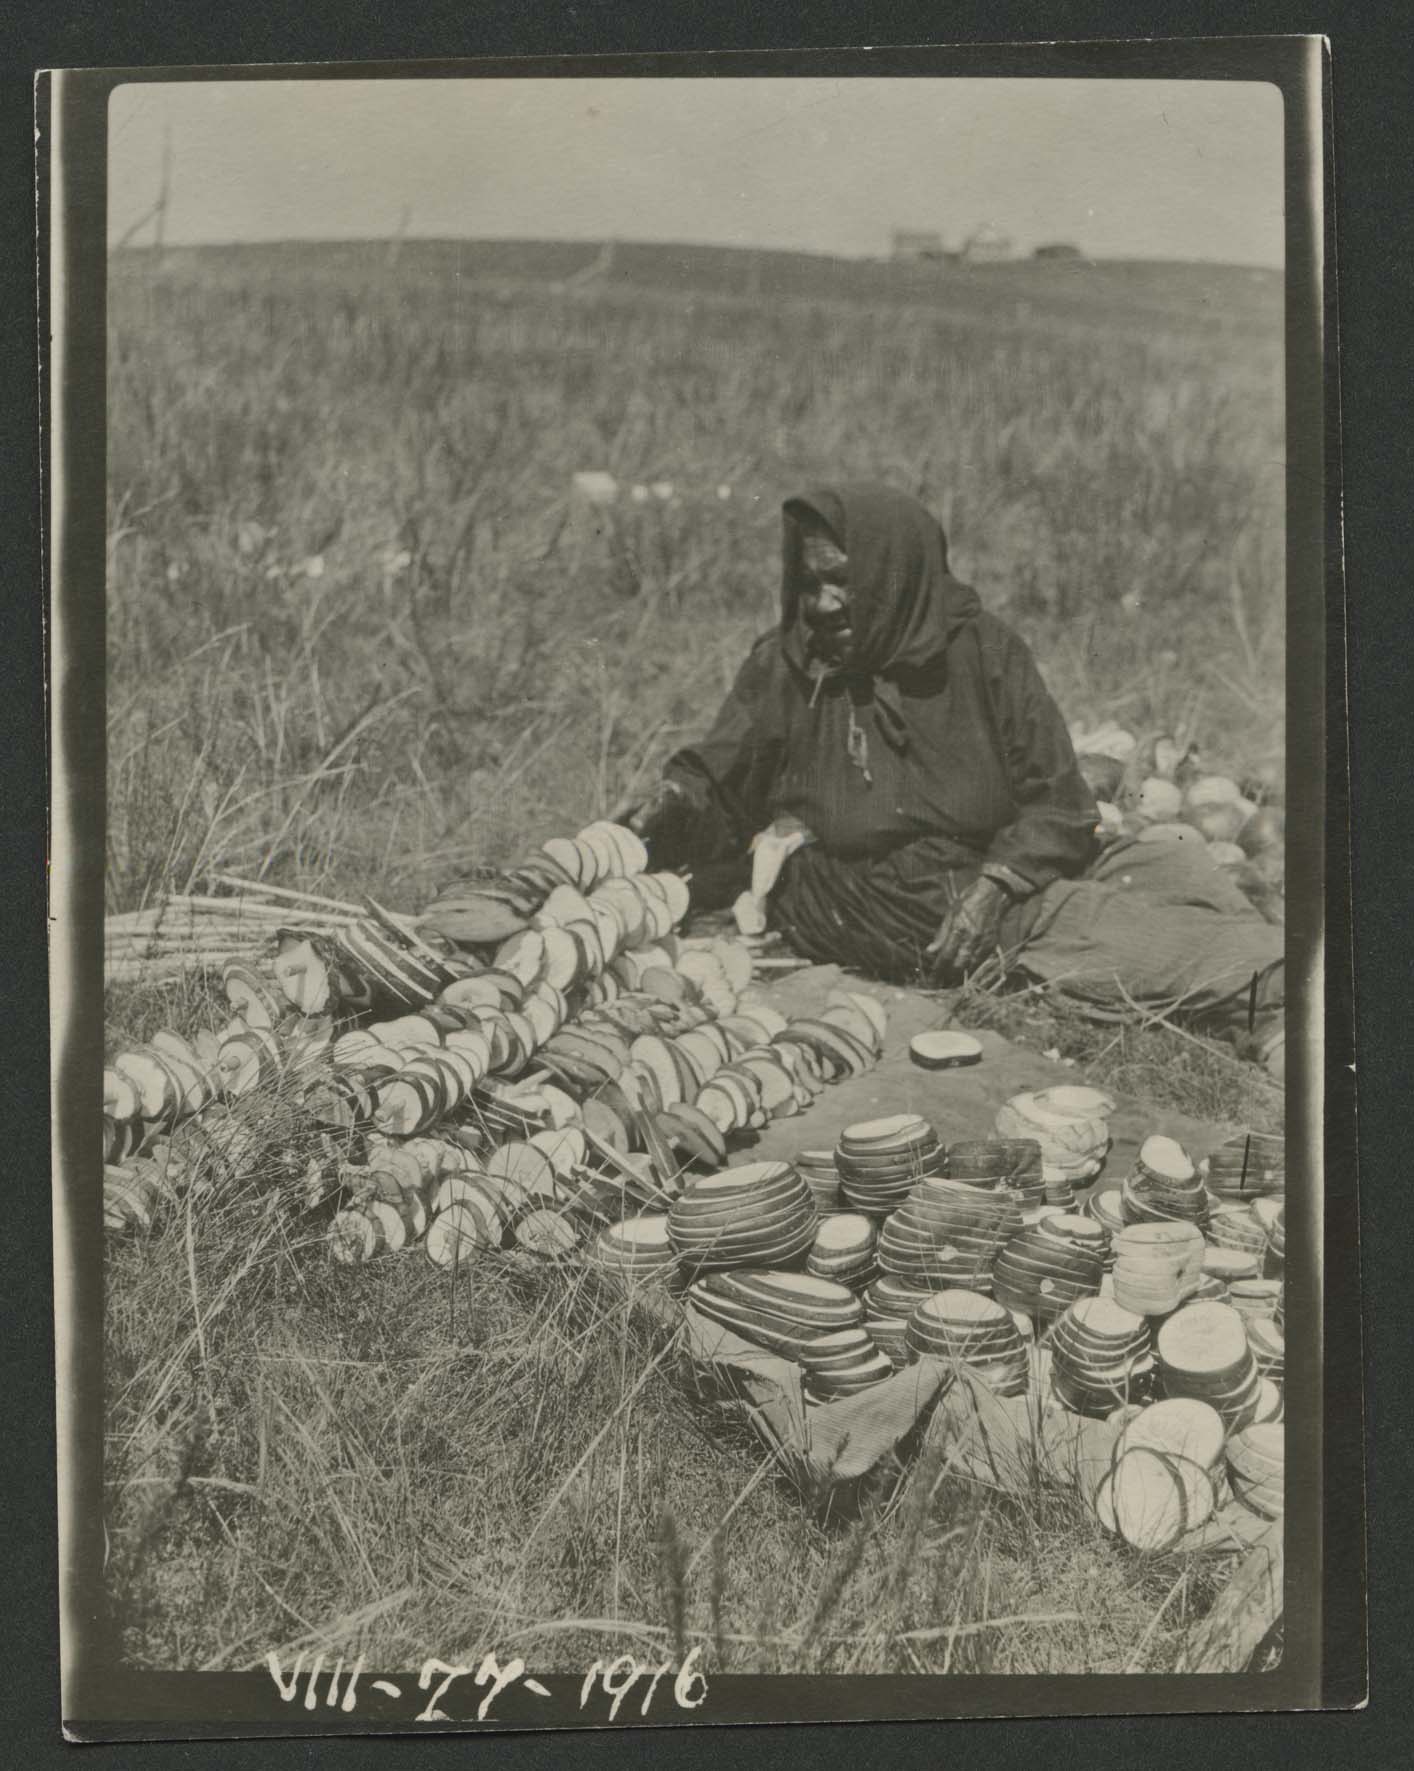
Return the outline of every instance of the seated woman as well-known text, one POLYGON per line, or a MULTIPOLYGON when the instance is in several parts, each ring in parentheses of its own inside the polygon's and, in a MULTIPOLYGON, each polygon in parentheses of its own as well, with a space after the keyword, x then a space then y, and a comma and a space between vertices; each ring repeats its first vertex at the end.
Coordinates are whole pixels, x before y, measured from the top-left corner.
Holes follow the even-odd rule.
POLYGON ((946 540, 937 521, 912 497, 877 485, 847 485, 813 491, 785 503, 781 622, 755 643, 707 737, 669 759, 662 782, 637 809, 619 808, 650 845, 655 864, 691 870, 694 905, 705 910, 729 903, 751 877, 750 844, 768 827, 802 833, 770 898, 770 921, 801 954, 899 982, 953 983, 999 952, 1008 968, 1049 982, 1101 1016, 1150 1007, 1246 1035, 1249 1047, 1277 1069, 1281 1047, 1283 939, 1198 845, 1097 841, 1097 806, 1077 764, 1066 726, 1022 640, 948 572, 946 540))

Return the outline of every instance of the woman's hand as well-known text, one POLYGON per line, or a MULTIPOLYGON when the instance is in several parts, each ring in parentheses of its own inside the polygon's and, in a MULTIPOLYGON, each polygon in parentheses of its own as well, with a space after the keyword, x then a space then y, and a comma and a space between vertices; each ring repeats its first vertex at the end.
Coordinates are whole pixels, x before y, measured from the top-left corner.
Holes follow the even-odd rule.
POLYGON ((670 779, 663 779, 644 800, 638 801, 631 795, 624 796, 610 812, 608 821, 625 825, 646 841, 650 838, 672 809, 685 798, 682 787, 670 779))
POLYGON ((927 949, 939 970, 950 969, 964 975, 970 972, 998 946, 1001 920, 1010 900, 1005 888, 992 878, 984 875, 978 878, 951 907, 941 923, 938 933, 927 949))

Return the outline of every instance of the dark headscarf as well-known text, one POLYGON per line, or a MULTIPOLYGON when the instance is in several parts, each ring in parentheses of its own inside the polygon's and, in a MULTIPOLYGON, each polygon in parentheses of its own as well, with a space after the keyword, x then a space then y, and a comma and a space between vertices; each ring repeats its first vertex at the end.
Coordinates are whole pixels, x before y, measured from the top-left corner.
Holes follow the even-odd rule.
MULTIPOLYGON (((843 679, 853 701, 868 697, 875 701, 877 724, 887 742, 902 752, 909 741, 895 684, 913 673, 937 670, 956 631, 979 614, 977 593, 949 574, 945 533, 934 517, 913 497, 883 485, 861 483, 815 489, 786 501, 783 507, 782 649, 793 667, 814 679, 816 693, 828 682, 843 679), (846 582, 854 641, 849 667, 832 666, 812 655, 800 605, 803 562, 804 518, 822 523, 847 556, 846 582)), ((851 720, 851 755, 859 731, 851 720)), ((860 751, 859 766, 867 770, 867 751, 860 751)))

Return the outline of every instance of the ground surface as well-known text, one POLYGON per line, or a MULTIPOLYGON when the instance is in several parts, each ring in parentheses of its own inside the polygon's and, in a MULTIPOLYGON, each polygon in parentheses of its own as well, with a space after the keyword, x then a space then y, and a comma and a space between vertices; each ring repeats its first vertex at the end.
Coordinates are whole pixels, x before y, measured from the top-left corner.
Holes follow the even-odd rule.
MULTIPOLYGON (((985 1028, 975 1032, 984 1050, 979 1063, 950 1071, 926 1071, 910 1060, 908 1042, 917 1033, 945 1026, 970 1030, 955 1014, 951 997, 864 983, 832 966, 812 966, 772 986, 771 998, 787 1015, 817 1013, 833 988, 861 989, 879 998, 887 1008, 888 1028, 884 1053, 876 1068, 829 1088, 802 1116, 773 1122, 752 1147, 753 1158, 787 1158, 800 1149, 835 1146, 841 1127, 853 1121, 912 1111, 925 1116, 945 1142, 995 1135, 995 1113, 1013 1094, 1085 1080, 1073 1065, 1065 1065, 985 1028)), ((1179 1140, 1197 1160, 1237 1129, 1234 1124, 1213 1122, 1116 1092, 1116 1110, 1110 1120, 1112 1146, 1100 1182, 1114 1186, 1128 1171, 1144 1137, 1158 1131, 1179 1140)))

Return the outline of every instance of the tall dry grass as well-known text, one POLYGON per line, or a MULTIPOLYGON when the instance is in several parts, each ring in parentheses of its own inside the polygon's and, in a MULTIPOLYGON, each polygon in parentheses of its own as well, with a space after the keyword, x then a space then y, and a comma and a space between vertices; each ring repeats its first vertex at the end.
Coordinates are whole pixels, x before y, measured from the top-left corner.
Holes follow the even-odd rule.
POLYGON ((515 1650, 533 1666, 582 1671, 594 1658, 628 1651, 653 1664, 700 1646, 710 1672, 1116 1671, 1172 1665, 1215 1588, 1220 1562, 1118 1554, 1073 1494, 1002 1497, 948 1474, 948 1442, 939 1438, 904 1474, 889 1470, 842 1516, 814 1514, 783 1484, 746 1425, 697 1400, 675 1341, 594 1276, 489 1256, 453 1278, 412 1257, 349 1272, 312 1257, 318 1225, 293 1219, 283 1188, 258 1167, 243 1185, 169 1221, 150 1243, 116 1247, 109 1260, 108 1590, 113 1631, 132 1663, 218 1669, 261 1667, 273 1647, 287 1666, 302 1648, 386 1668, 418 1667, 428 1655, 475 1666, 487 1650, 515 1650))
MULTIPOLYGON (((749 639, 773 619, 781 497, 821 478, 882 477, 918 493, 945 521, 957 570, 1025 631, 1068 715, 1184 730, 1232 770, 1281 754, 1281 416, 1277 309, 1244 281, 1227 311, 1158 267, 1053 291, 1042 273, 932 289, 822 274, 817 298, 799 264, 769 267, 746 302, 721 263, 647 259, 618 283, 566 293, 518 259, 406 247, 395 264, 369 247, 122 256, 113 261, 110 312, 108 667, 108 902, 121 909, 222 867, 414 907, 443 876, 586 821, 709 719, 749 639), (569 477, 591 467, 675 493, 598 512, 573 504, 569 477)), ((331 1269, 278 1157, 300 1128, 276 1102, 254 1103, 263 1155, 198 1195, 148 1242, 109 1249, 106 1299, 108 1596, 112 1629, 133 1664, 231 1668, 307 1647, 392 1667, 515 1647, 533 1664, 578 1668, 628 1647, 647 1661, 703 1643, 714 1671, 1114 1671, 1172 1666, 1222 1569, 1120 1552, 1070 1496, 1006 1500, 946 1475, 930 1456, 846 1521, 814 1518, 768 1469, 756 1438, 693 1402, 675 1347, 590 1279, 489 1258, 451 1282, 415 1256, 355 1271, 331 1269)), ((1161 1033, 1068 1028, 1035 996, 971 1010, 1114 1071, 1140 1093, 1237 1114, 1243 1089, 1161 1033)), ((209 1022, 213 1005, 183 985, 110 999, 114 1036, 209 1022)))
POLYGON ((623 284, 562 295, 551 284, 476 282, 409 247, 391 267, 379 253, 305 248, 269 256, 127 253, 114 261, 110 310, 109 899, 121 909, 219 865, 415 903, 458 862, 507 859, 519 846, 597 814, 710 718, 749 640, 774 618, 781 497, 822 478, 881 477, 920 495, 945 521, 958 570, 1028 634, 1068 714, 1192 729, 1234 770, 1279 752, 1282 697, 1281 416, 1276 330, 1212 324, 1201 306, 1160 332, 1125 309, 1121 284, 1082 328, 1071 309, 1049 317, 1041 281, 1020 322, 1009 299, 989 326, 974 308, 673 295, 623 284), (572 473, 602 467, 629 483, 672 482, 674 497, 595 512, 570 501, 572 473))

